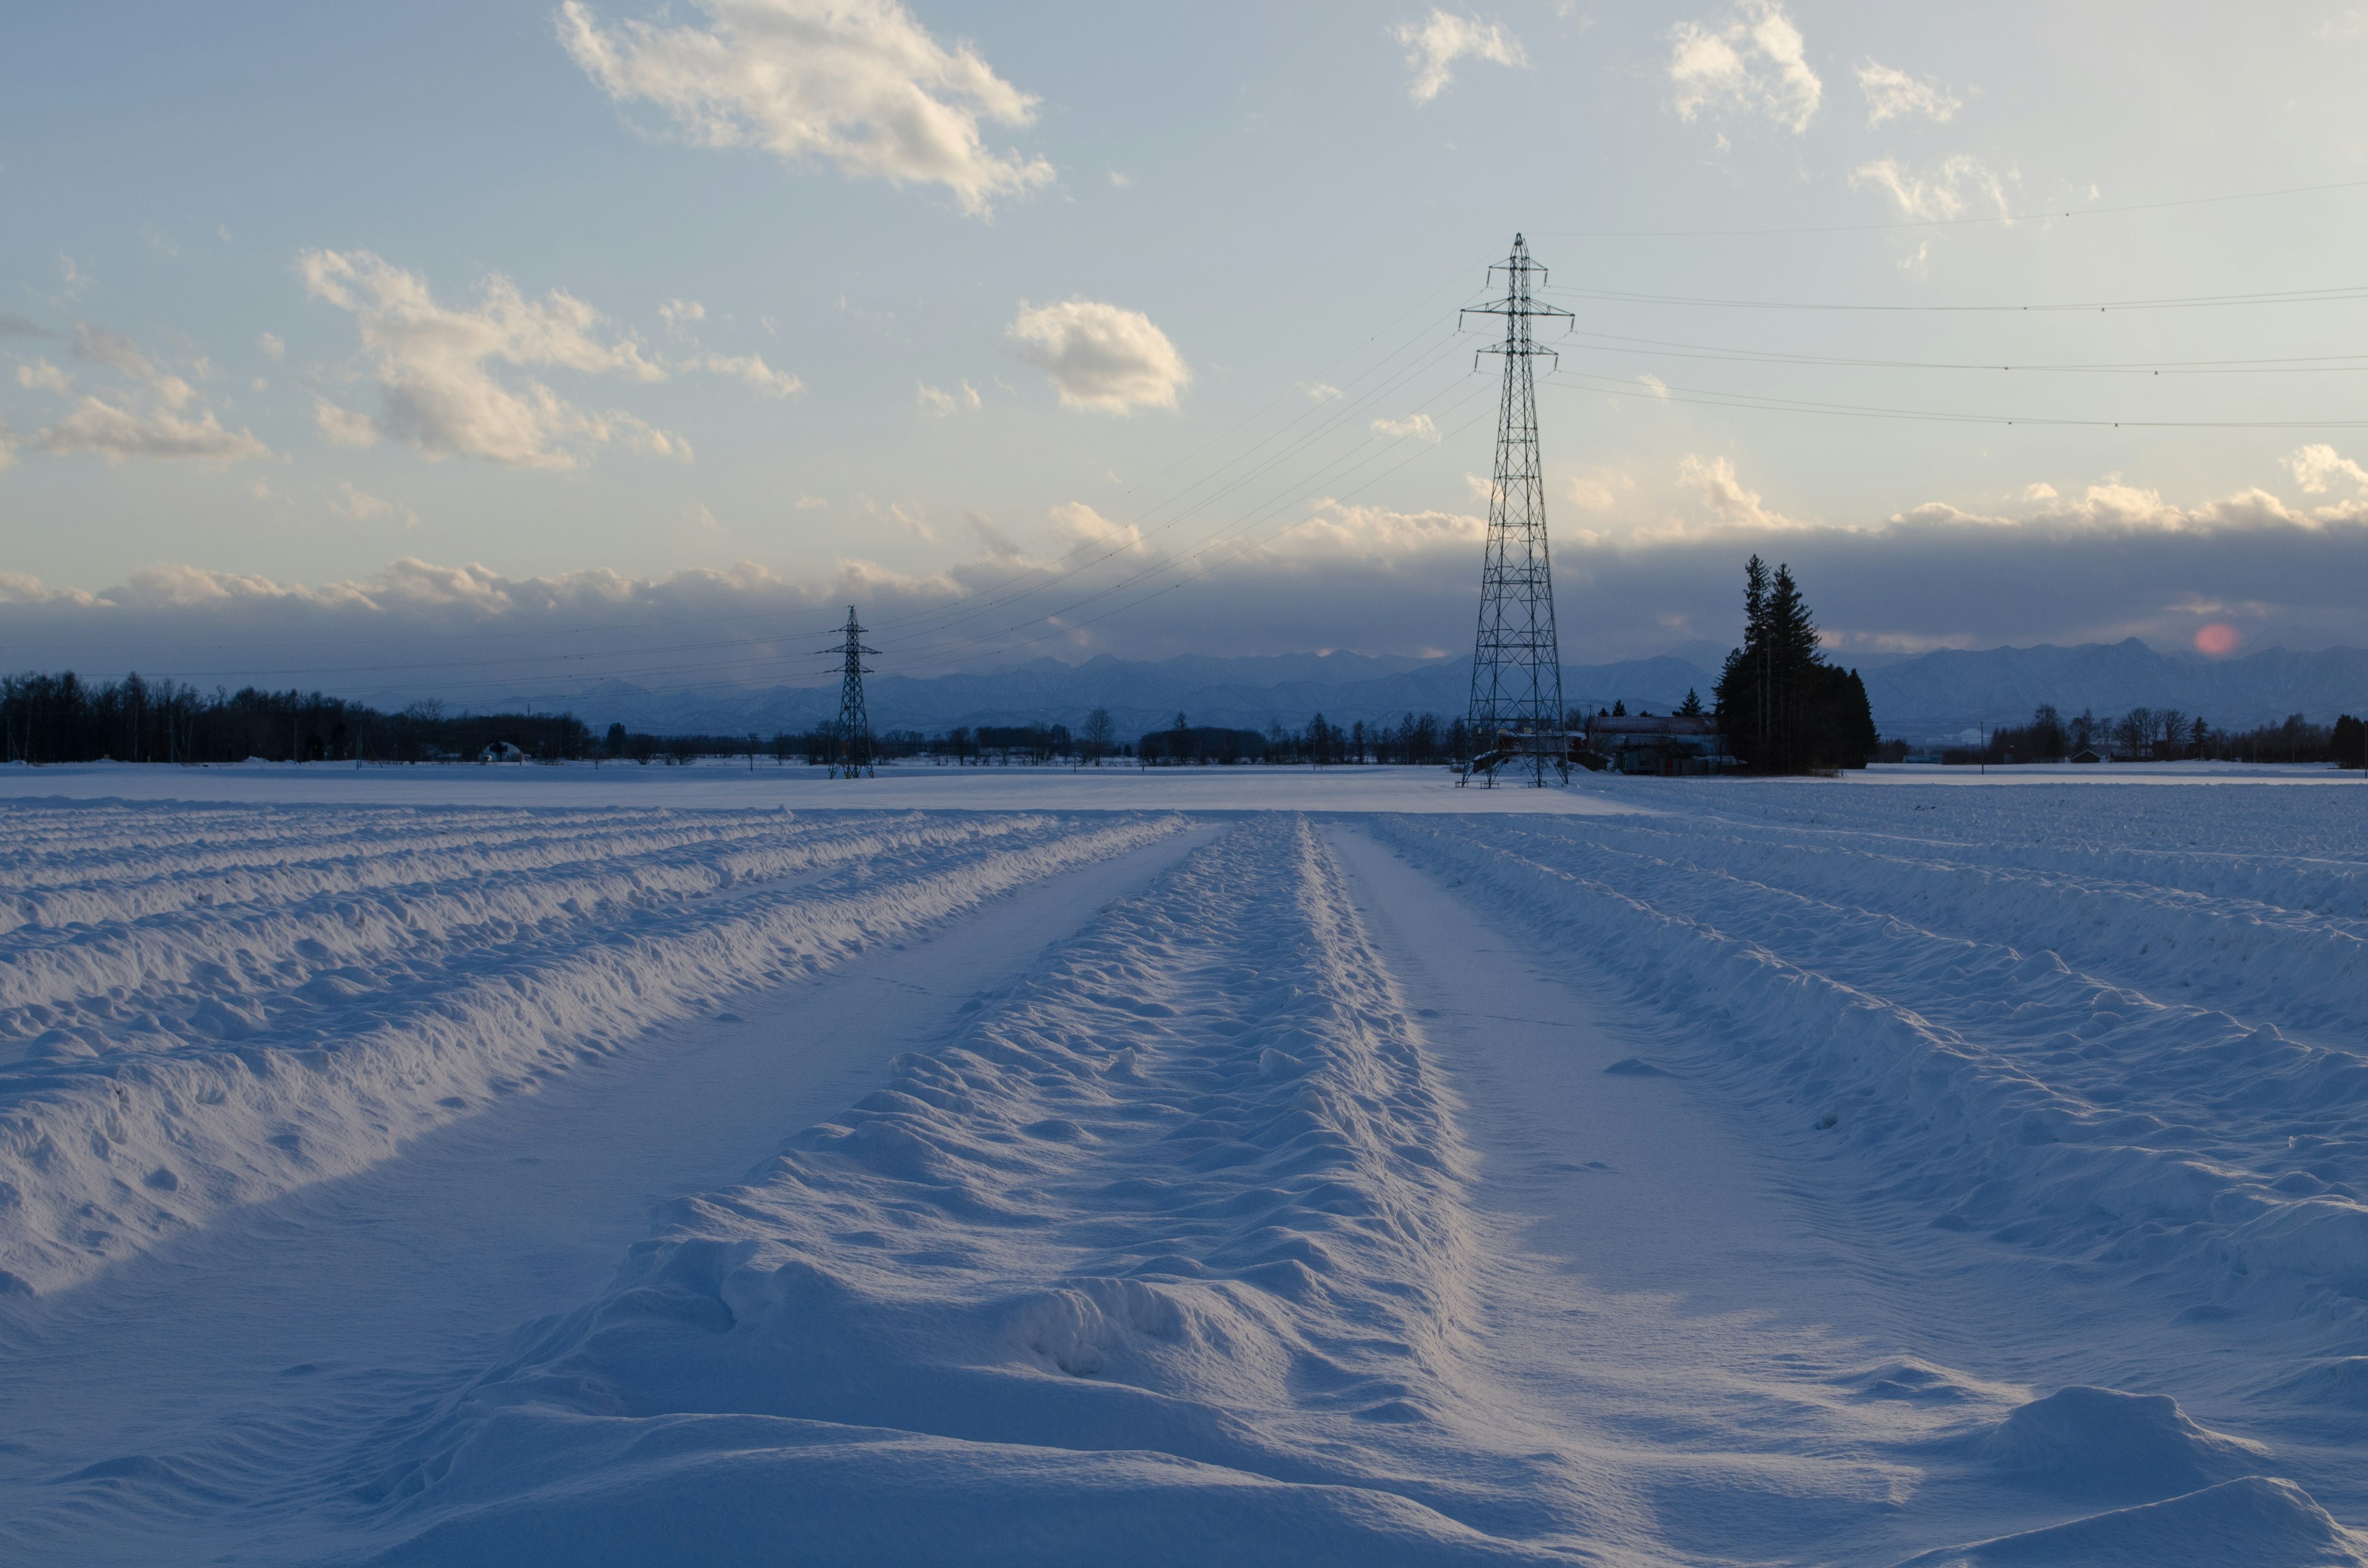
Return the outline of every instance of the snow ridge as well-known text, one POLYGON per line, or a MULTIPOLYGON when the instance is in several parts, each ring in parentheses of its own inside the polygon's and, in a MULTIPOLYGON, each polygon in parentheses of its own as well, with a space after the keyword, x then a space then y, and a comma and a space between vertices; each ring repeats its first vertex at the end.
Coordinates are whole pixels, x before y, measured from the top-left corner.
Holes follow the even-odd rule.
MULTIPOLYGON (((1936 884, 1885 859, 1819 851, 1814 838, 1788 856, 1689 839, 1686 854, 1651 853, 1631 823, 1471 827, 1393 818, 1374 831, 1415 861, 1475 885, 1543 941, 1585 960, 1708 1040, 1701 1062, 1770 1115, 1798 1119, 1867 1161, 1880 1196, 1914 1206, 1929 1222, 2073 1256, 2112 1260, 2136 1278, 2175 1273, 2180 1300, 2202 1308, 2269 1289, 2298 1308, 2355 1314, 2368 1290, 2368 1062, 2351 1051, 2303 1043, 2273 1023, 2156 997, 2073 969, 2059 953, 1997 940, 2021 927, 2037 944, 2080 924, 2029 888, 2009 901, 1987 898, 1979 873, 1936 884)), ((2249 943, 2233 932, 2247 917, 2159 908, 2134 921, 2142 949, 2217 921, 2221 963, 2315 943, 2344 950, 2340 965, 2292 960, 2294 969, 2328 976, 2321 996, 2261 992, 2266 1004, 2304 1010, 2362 983, 2352 932, 2252 920, 2249 943)), ((2125 930, 2100 959, 2144 960, 2125 930)))
POLYGON ((800 1551, 822 1560, 1048 1560, 1124 1538, 1141 1561, 1446 1562, 1569 1560, 1510 1540, 1554 1524, 1547 1457, 1506 1452, 1460 1359, 1475 1267, 1463 1139, 1383 964, 1366 942, 1328 854, 1302 820, 1273 818, 1245 824, 1105 915, 939 1050, 901 1059, 894 1082, 842 1116, 797 1135, 744 1186, 677 1200, 599 1301, 523 1335, 516 1355, 357 1468, 356 1481, 384 1510, 374 1528, 417 1531, 385 1562, 498 1562, 530 1543, 577 1562, 634 1562, 648 1555, 754 1562, 784 1496, 796 1497, 800 1551))
POLYGON ((1181 829, 1178 817, 1064 819, 1045 815, 792 821, 787 812, 484 812, 481 823, 438 814, 424 832, 409 812, 281 811, 230 820, 184 808, 23 810, 4 824, 29 867, 14 928, 0 935, 0 1017, 25 1044, 21 1061, 0 1067, 0 1291, 46 1293, 227 1208, 373 1164, 412 1136, 739 988, 818 969, 1035 879, 1133 848, 1181 829))

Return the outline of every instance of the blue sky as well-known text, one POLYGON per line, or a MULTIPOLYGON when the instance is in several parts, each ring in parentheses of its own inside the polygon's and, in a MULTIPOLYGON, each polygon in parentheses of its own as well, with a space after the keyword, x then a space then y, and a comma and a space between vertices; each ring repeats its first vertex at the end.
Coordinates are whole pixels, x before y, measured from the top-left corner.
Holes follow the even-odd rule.
POLYGON ((1519 228, 1579 319, 1541 400, 1565 649, 1577 660, 1730 642, 1738 562, 1753 548, 1793 561, 1845 653, 2234 631, 2236 648, 2368 641, 2368 298, 2260 295, 2363 290, 2368 186, 2221 202, 2205 199, 2368 181, 2358 102, 2368 23, 2358 6, 1380 6, 1127 7, 737 0, 478 4, 16 6, 0 55, 0 661, 230 677, 310 669, 344 690, 429 682, 395 651, 424 636, 477 660, 477 678, 801 678, 809 633, 851 598, 883 624, 883 665, 919 674, 1043 653, 1459 650, 1468 639, 1493 384, 1455 317, 1519 228))

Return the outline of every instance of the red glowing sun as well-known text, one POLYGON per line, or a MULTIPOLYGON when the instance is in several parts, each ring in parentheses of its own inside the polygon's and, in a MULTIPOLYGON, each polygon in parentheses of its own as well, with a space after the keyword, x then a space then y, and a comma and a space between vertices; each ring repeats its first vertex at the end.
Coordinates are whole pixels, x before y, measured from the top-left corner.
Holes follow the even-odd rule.
POLYGON ((2193 644, 2201 653, 2213 657, 2222 657, 2233 653, 2242 641, 2237 627, 2222 621, 2203 626, 2194 634, 2193 644))

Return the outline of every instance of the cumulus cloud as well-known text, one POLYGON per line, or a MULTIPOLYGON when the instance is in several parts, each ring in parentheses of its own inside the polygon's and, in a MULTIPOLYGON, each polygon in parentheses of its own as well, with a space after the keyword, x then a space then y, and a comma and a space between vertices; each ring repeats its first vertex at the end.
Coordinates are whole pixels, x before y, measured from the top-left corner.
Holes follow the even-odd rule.
POLYGON ((975 410, 982 405, 981 394, 968 381, 962 381, 958 392, 951 392, 927 383, 917 383, 916 403, 921 413, 933 417, 943 417, 963 410, 975 410))
POLYGON ((200 411, 196 417, 186 417, 166 407, 137 409, 86 395, 65 415, 44 428, 38 437, 40 449, 52 454, 92 453, 113 462, 149 459, 181 459, 221 463, 270 456, 270 448, 246 429, 226 430, 211 411, 200 411))
POLYGON ((29 390, 46 391, 62 396, 70 394, 74 391, 71 377, 57 366, 45 358, 37 358, 29 364, 19 364, 16 370, 16 378, 20 387, 29 390))
POLYGON ((375 445, 379 438, 378 426, 370 417, 317 397, 314 407, 315 422, 325 438, 333 445, 351 449, 361 449, 375 445))
POLYGON ((35 445, 51 455, 91 454, 113 462, 144 460, 188 460, 219 464, 271 455, 269 448, 246 429, 225 429, 211 411, 195 407, 196 389, 131 339, 85 322, 74 323, 74 353, 79 359, 118 371, 133 384, 101 393, 78 392, 73 378, 45 358, 17 367, 19 386, 74 399, 72 408, 37 433, 35 445))
POLYGON ((1178 392, 1191 381, 1190 370, 1170 340, 1144 313, 1101 302, 1078 300, 1031 309, 1025 305, 1006 334, 1021 358, 1047 371, 1064 406, 1121 414, 1144 406, 1176 408, 1178 392))
POLYGON ((1407 87, 1409 97, 1418 105, 1430 103, 1452 82, 1452 67, 1458 60, 1472 59, 1516 68, 1529 64, 1522 42, 1498 24, 1434 7, 1424 21, 1400 23, 1388 29, 1390 37, 1406 50, 1406 62, 1413 74, 1407 87))
POLYGON ((1697 511, 1716 529, 1732 532, 1750 531, 1768 532, 1794 529, 1807 525, 1766 506, 1761 495, 1741 484, 1732 460, 1725 457, 1705 458, 1698 454, 1686 454, 1678 464, 1678 485, 1695 495, 1697 511))
POLYGON ((2325 494, 2328 489, 2328 482, 2335 477, 2348 478, 2356 485, 2368 489, 2368 472, 2356 460, 2341 456, 2333 447, 2323 443, 2307 445, 2290 455, 2286 461, 2301 489, 2309 494, 2325 494))
POLYGON ((1870 130, 1894 119, 1921 116, 1941 123, 1950 120, 1963 104, 1945 85, 1934 79, 1919 80, 1900 70, 1869 60, 1857 68, 1857 77, 1868 102, 1870 130))
MULTIPOLYGON (((631 336, 605 335, 601 313, 561 290, 533 301, 498 273, 483 280, 474 309, 440 304, 422 277, 395 267, 370 253, 317 250, 302 254, 298 264, 310 295, 354 315, 381 406, 370 422, 373 435, 407 443, 432 459, 466 455, 516 467, 570 468, 601 447, 617 446, 662 457, 688 459, 688 443, 627 413, 586 411, 529 375, 504 380, 494 366, 555 368, 644 382, 665 380, 666 370, 646 358, 631 336)), ((325 432, 347 444, 359 444, 358 414, 315 412, 325 432)))
POLYGON ((2010 211, 2003 179, 1971 154, 1960 154, 1948 159, 1928 175, 1918 176, 1891 157, 1870 162, 1853 170, 1848 179, 1852 189, 1872 188, 1889 193, 1904 217, 1919 220, 1948 220, 1966 215, 1978 201, 1993 208, 2002 217, 2010 211))
POLYGON ((330 509, 338 516, 359 522, 382 517, 400 517, 402 527, 416 527, 420 519, 411 508, 358 490, 350 482, 342 482, 338 489, 329 499, 330 509))
POLYGON ((1673 28, 1668 73, 1679 118, 1690 122, 1703 112, 1763 117, 1797 134, 1804 131, 1820 107, 1823 83, 1805 62, 1804 36, 1776 0, 1744 0, 1717 22, 1682 22, 1673 28))
POLYGON ((1327 498, 1316 504, 1314 513, 1255 552, 1267 557, 1354 559, 1383 566, 1440 551, 1467 552, 1479 544, 1486 530, 1486 517, 1440 510, 1408 512, 1383 507, 1349 505, 1327 498))
POLYGON ((678 298, 663 301, 658 308, 659 316, 670 329, 684 330, 690 324, 703 320, 707 312, 703 304, 698 301, 678 298))
POLYGON ((825 160, 852 176, 944 187, 965 212, 984 216, 995 202, 1050 184, 1056 174, 1044 159, 989 149, 981 133, 982 120, 1019 128, 1033 121, 1037 99, 999 78, 970 44, 940 44, 895 0, 697 0, 708 26, 668 26, 630 19, 606 28, 579 0, 565 0, 556 17, 559 39, 575 62, 615 101, 645 101, 666 112, 677 132, 694 143, 718 148, 756 147, 791 161, 825 160))
POLYGON ((1395 438, 1417 438, 1436 443, 1440 439, 1440 435, 1431 416, 1426 413, 1417 412, 1397 419, 1377 418, 1372 422, 1372 428, 1375 433, 1395 438))
POLYGON ((276 362, 283 360, 286 352, 284 340, 276 335, 267 332, 258 335, 257 346, 267 358, 276 362))
POLYGON ((709 352, 688 362, 685 368, 695 368, 740 381, 762 398, 785 398, 803 391, 803 381, 793 374, 770 368, 759 355, 730 356, 709 352))

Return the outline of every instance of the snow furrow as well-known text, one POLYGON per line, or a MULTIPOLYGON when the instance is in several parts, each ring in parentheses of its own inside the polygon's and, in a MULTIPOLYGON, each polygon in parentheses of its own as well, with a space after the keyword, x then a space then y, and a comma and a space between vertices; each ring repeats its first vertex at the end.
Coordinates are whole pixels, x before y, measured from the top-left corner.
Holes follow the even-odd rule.
MULTIPOLYGON (((1507 848, 1457 829, 1398 818, 1377 828, 1387 843, 1440 872, 1474 882, 1539 937, 1631 986, 1639 999, 1688 1023, 1705 1040, 1700 1060, 1762 1111, 1822 1133, 1873 1168, 1873 1193, 1918 1207, 1933 1224, 1991 1231, 2019 1244, 2180 1273, 2191 1301, 2270 1288, 2292 1303, 2354 1313, 2368 1292, 2368 1210, 2341 1186, 2300 1169, 2315 1153, 2342 1174, 2357 1165, 2367 1092, 2356 1059, 2254 1039, 2147 1040, 2167 1090, 2268 1105, 2238 1166, 2214 1156, 2207 1135, 2161 1116, 2114 1108, 2046 1076, 2086 1042, 2056 1028, 2020 1040, 2005 1030, 1954 1028, 1889 994, 1878 955, 1856 970, 1877 989, 1863 989, 1819 965, 1856 939, 1869 954, 1918 935, 1896 922, 1822 916, 1833 928, 1807 941, 1819 917, 1801 915, 1765 934, 1800 946, 1797 962, 1750 935, 1766 913, 1729 878, 1725 900, 1690 897, 1685 879, 1661 874, 1620 883, 1507 848), (2054 1038, 2064 1049, 2052 1055, 2021 1049, 2054 1038), (2302 1179, 2264 1179, 2278 1168, 2302 1179)), ((1987 973, 1934 971, 1961 994, 2002 989, 2015 1006, 2025 985, 2079 985, 2050 955, 1987 973)), ((2097 986, 2090 1033, 2128 1027, 2097 986)))
POLYGON ((1238 829, 1104 916, 939 1051, 902 1059, 894 1081, 843 1116, 800 1134, 743 1187, 678 1200, 597 1302, 524 1335, 517 1353, 411 1432, 393 1434, 353 1480, 381 1503, 376 1526, 420 1532, 388 1562, 484 1562, 570 1524, 587 1503, 622 1534, 586 1548, 583 1561, 626 1561, 653 1529, 730 1541, 784 1488, 810 1499, 798 1522, 804 1549, 977 1562, 1122 1530, 1155 1562, 1277 1555, 1313 1562, 1536 1560, 1567 1488, 1547 1457, 1499 1451, 1461 1362, 1474 1275, 1463 1141, 1387 974, 1362 935, 1326 852, 1301 821, 1269 820, 1238 829), (647 1491, 655 1455, 666 1455, 661 1495, 647 1491), (632 1506, 659 1517, 619 1526, 632 1506))
MULTIPOLYGON (((148 950, 121 933, 88 958, 85 983, 108 982, 114 1019, 86 1017, 43 1058, 0 1074, 0 1288, 46 1293, 226 1208, 375 1163, 416 1133, 740 988, 825 966, 1032 880, 1131 849, 1179 829, 1180 818, 1121 818, 1091 824, 1035 816, 905 827, 835 840, 842 869, 803 887, 623 911, 633 873, 588 908, 572 881, 538 893, 532 878, 512 891, 560 926, 542 940, 517 940, 523 919, 482 921, 444 931, 400 905, 361 913, 355 898, 315 900, 291 915, 183 922, 148 950), (198 1005, 176 1028, 154 1006, 187 1006, 198 1005)), ((686 846, 689 881, 724 886, 731 868, 686 846)), ((777 873, 807 854, 792 842, 767 865, 777 873)))

